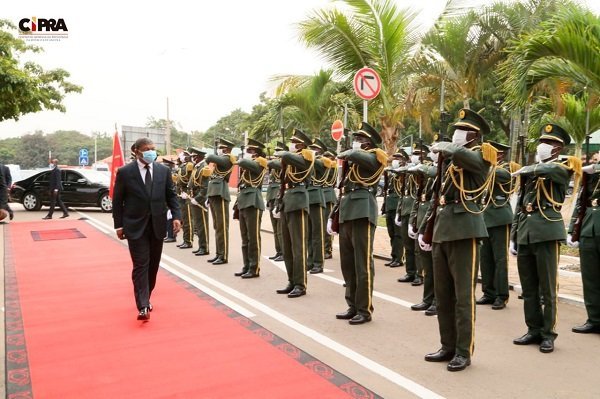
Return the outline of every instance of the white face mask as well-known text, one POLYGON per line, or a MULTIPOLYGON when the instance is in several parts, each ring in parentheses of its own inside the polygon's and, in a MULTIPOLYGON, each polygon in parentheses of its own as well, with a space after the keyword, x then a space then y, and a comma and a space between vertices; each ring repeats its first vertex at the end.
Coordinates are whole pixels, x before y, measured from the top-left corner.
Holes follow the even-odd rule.
POLYGON ((296 143, 293 143, 293 142, 289 144, 289 151, 292 152, 296 152, 296 143))
POLYGON ((463 146, 467 144, 467 133, 469 132, 462 130, 458 129, 454 131, 452 138, 452 143, 459 146, 463 146))
POLYGON ((223 152, 223 149, 219 148, 217 150, 217 155, 221 156, 221 155, 225 154, 223 152))
POLYGON ((182 162, 184 162, 185 158, 185 156, 182 151, 179 155, 179 160, 182 162))
POLYGON ((356 150, 361 149, 362 149, 362 143, 357 141, 353 141, 352 144, 352 149, 356 150))
POLYGON ((394 170, 395 169, 400 167, 400 161, 398 160, 392 160, 391 166, 394 170))
POLYGON ((410 159, 413 164, 417 164, 420 163, 420 159, 419 155, 412 155, 411 154, 410 159))
POLYGON ((253 155, 252 153, 244 152, 243 157, 243 159, 251 159, 249 160, 253 159, 253 155))
POLYGON ((434 163, 436 163, 438 162, 439 153, 430 152, 429 151, 428 156, 434 163))
POLYGON ((538 156, 540 161, 543 162, 547 160, 552 156, 552 152, 554 148, 552 145, 545 143, 540 143, 537 147, 536 151, 536 155, 538 156))

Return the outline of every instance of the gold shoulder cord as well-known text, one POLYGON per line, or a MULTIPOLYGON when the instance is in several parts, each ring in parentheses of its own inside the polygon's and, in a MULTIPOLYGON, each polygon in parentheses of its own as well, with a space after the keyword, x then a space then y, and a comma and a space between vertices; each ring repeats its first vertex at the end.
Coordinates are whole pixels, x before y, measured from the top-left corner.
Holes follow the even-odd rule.
POLYGON ((293 171, 292 170, 293 166, 289 165, 286 167, 285 176, 288 180, 289 181, 293 183, 300 183, 304 181, 309 176, 313 169, 314 165, 314 157, 311 161, 309 168, 308 168, 304 171, 297 172, 293 171))
MULTIPOLYGON (((496 207, 501 207, 505 205, 510 201, 510 197, 517 191, 520 185, 520 178, 518 175, 515 179, 511 177, 510 181, 503 183, 499 183, 497 186, 501 192, 505 194, 507 198, 504 202, 500 204, 496 203, 493 197, 493 191, 495 183, 491 186, 492 188, 489 201, 496 207), (504 187, 508 186, 508 188, 504 187)), ((497 166, 503 168, 508 164, 504 163, 497 166)), ((494 181, 495 179, 495 173, 496 167, 494 169, 494 181)), ((510 173, 512 170, 512 166, 509 171, 510 173)))
POLYGON ((335 165, 328 170, 326 178, 326 183, 327 187, 334 187, 337 181, 338 173, 338 168, 336 163, 335 165))
POLYGON ((259 175, 254 179, 252 179, 251 174, 249 170, 244 170, 242 174, 241 178, 243 182, 250 185, 255 188, 260 186, 261 185, 267 170, 266 168, 263 168, 259 175))
POLYGON ((316 172, 313 176, 312 181, 318 185, 322 185, 321 186, 325 184, 327 180, 329 172, 329 167, 327 171, 328 172, 323 173, 322 177, 321 178, 317 178, 316 176, 316 172))
POLYGON ((186 168, 180 168, 178 175, 178 183, 182 183, 186 184, 188 183, 191 176, 191 172, 193 171, 193 164, 191 170, 188 166, 192 164, 188 162, 185 167, 186 168), (184 173, 182 175, 181 170, 184 169, 184 173))
MULTIPOLYGON (((550 180, 550 190, 547 189, 544 183, 545 178, 539 177, 536 182, 536 202, 541 215, 547 220, 553 222, 562 221, 562 218, 552 219, 546 216, 540 203, 541 194, 543 194, 545 199, 551 204, 554 211, 560 213, 560 209, 564 204, 566 202, 558 202, 553 197, 553 182, 550 180)), ((579 184, 579 179, 581 175, 581 160, 575 160, 575 157, 569 157, 569 166, 559 162, 555 162, 559 165, 573 171, 576 176, 576 180, 575 185, 577 189, 579 184)))
POLYGON ((484 202, 481 211, 471 211, 466 205, 465 201, 471 201, 475 202, 493 187, 493 184, 495 180, 495 173, 491 173, 496 169, 491 167, 487 177, 483 184, 479 187, 473 190, 467 190, 464 186, 464 180, 463 169, 452 164, 448 169, 447 173, 453 184, 460 192, 460 199, 464 209, 468 212, 474 214, 480 214, 484 212, 488 204, 484 202), (473 194, 472 198, 467 198, 467 194, 473 194), (458 180, 457 182, 456 175, 458 175, 458 180))
POLYGON ((224 171, 220 171, 217 164, 215 162, 215 167, 213 173, 213 178, 225 178, 232 170, 234 165, 233 162, 231 166, 228 170, 224 171))
POLYGON ((393 186, 396 193, 401 193, 402 186, 402 182, 400 178, 397 176, 393 178, 393 186))
POLYGON ((379 179, 385 168, 385 162, 382 162, 378 159, 380 163, 380 167, 372 176, 366 177, 361 176, 358 170, 358 166, 354 163, 351 167, 348 176, 349 181, 356 184, 359 184, 365 187, 371 186, 377 183, 379 179))
POLYGON ((416 193, 418 189, 418 183, 414 174, 410 174, 409 177, 409 187, 408 191, 411 198, 413 199, 417 199, 416 197, 416 193))

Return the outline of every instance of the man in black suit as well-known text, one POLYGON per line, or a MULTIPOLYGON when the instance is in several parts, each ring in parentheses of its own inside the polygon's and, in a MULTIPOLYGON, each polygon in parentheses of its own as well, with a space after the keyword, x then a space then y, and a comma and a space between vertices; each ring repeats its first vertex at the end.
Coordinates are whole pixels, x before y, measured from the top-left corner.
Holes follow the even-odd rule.
MULTIPOLYGON (((10 190, 11 185, 12 187, 12 176, 9 167, 3 164, 0 164, 1 174, 2 172, 3 178, 3 182, 4 180, 6 190, 5 191, 7 195, 7 199, 8 199, 8 193, 10 190)), ((11 221, 14 217, 14 213, 12 209, 11 209, 7 200, 5 204, 3 206, 2 204, 2 209, 6 210, 10 217, 11 221)))
POLYGON ((155 162, 156 154, 154 142, 147 138, 139 138, 133 146, 136 160, 120 168, 117 173, 114 187, 112 211, 116 233, 119 239, 127 239, 133 266, 132 277, 136 304, 139 312, 137 320, 149 320, 152 309, 150 302, 150 296, 155 286, 166 230, 167 210, 172 211, 173 229, 175 234, 181 229, 181 214, 170 171, 166 166, 155 162))
POLYGON ((63 189, 62 184, 61 175, 61 171, 58 167, 58 160, 54 158, 51 162, 51 166, 52 170, 50 174, 49 188, 51 201, 49 211, 47 215, 42 219, 52 219, 53 212, 56 204, 58 204, 59 208, 63 211, 63 215, 59 218, 65 218, 69 216, 67 208, 64 204, 61 198, 61 193, 63 189))

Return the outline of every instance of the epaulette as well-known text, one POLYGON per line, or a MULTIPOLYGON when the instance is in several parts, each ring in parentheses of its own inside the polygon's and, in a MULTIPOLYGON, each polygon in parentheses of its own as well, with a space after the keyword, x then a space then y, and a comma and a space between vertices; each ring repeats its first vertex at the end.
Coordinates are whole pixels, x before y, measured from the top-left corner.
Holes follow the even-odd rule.
POLYGON ((213 169, 211 167, 207 166, 206 166, 202 168, 202 176, 204 177, 208 177, 213 173, 213 169))
POLYGON ((481 149, 482 155, 484 160, 488 162, 493 166, 497 165, 497 157, 498 152, 496 148, 490 144, 488 143, 484 143, 481 145, 481 149))
POLYGON ((381 149, 377 148, 369 150, 369 152, 374 153, 375 153, 377 159, 379 163, 380 163, 383 165, 387 165, 388 157, 387 153, 381 149))
POLYGON ((227 154, 227 155, 229 158, 231 163, 234 164, 236 163, 236 158, 235 156, 231 154, 227 154))
POLYGON ((580 158, 573 156, 569 156, 563 163, 568 169, 572 170, 575 175, 579 176, 583 175, 582 174, 582 161, 580 158))
POLYGON ((302 157, 306 160, 310 162, 313 162, 315 157, 314 152, 311 150, 306 149, 302 149, 301 152, 302 157))
POLYGON ((509 169, 510 173, 513 173, 520 169, 521 169, 522 166, 519 163, 511 161, 509 164, 509 169))
POLYGON ((330 169, 334 167, 336 162, 326 157, 321 158, 321 159, 325 167, 325 168, 330 169))
POLYGON ((194 166, 191 162, 188 162, 186 165, 186 170, 187 172, 191 172, 193 170, 194 166))
POLYGON ((254 161, 258 162, 261 167, 266 168, 268 162, 266 158, 262 157, 258 157, 254 159, 256 160, 254 161))

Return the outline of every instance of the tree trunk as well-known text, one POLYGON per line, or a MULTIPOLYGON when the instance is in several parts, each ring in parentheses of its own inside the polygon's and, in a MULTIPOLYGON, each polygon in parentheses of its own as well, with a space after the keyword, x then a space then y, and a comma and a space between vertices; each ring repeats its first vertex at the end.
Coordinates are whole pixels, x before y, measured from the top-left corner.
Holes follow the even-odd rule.
POLYGON ((387 118, 381 118, 381 122, 382 128, 380 134, 382 138, 382 142, 384 151, 390 156, 396 151, 396 147, 398 138, 398 129, 396 124, 391 124, 387 118))

